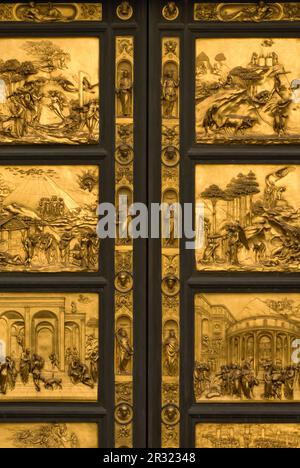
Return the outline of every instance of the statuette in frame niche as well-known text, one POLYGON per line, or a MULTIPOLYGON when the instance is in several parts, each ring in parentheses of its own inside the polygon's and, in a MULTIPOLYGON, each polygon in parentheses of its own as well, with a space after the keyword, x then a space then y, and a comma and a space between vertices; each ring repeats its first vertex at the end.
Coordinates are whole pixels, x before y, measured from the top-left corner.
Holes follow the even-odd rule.
POLYGON ((131 344, 129 333, 129 329, 127 325, 129 324, 129 318, 127 321, 125 316, 118 322, 124 321, 127 322, 125 326, 119 328, 116 333, 116 348, 117 370, 118 375, 130 375, 130 371, 131 363, 134 352, 133 348, 131 344))
POLYGON ((164 69, 164 75, 162 85, 162 104, 163 118, 167 119, 178 118, 178 90, 179 86, 178 67, 175 62, 166 62, 164 69))
POLYGON ((262 402, 269 403, 296 402, 300 401, 300 371, 299 350, 300 328, 300 295, 295 293, 202 293, 195 296, 195 348, 194 391, 196 403, 245 403, 262 402))
POLYGON ((0 293, 0 401, 88 401, 97 401, 98 395, 99 363, 99 299, 98 294, 52 293, 0 293))
POLYGON ((76 272, 82 271, 91 272, 99 271, 99 240, 96 232, 97 218, 96 212, 99 201, 99 166, 55 166, 0 166, 1 181, 0 186, 0 271, 53 272, 69 271, 76 272))
POLYGON ((298 189, 300 181, 300 169, 298 165, 280 165, 264 164, 240 165, 198 165, 196 169, 196 202, 204 205, 204 218, 198 221, 199 234, 204 241, 199 241, 196 253, 197 269, 201 271, 273 271, 298 272, 300 267, 300 243, 298 193, 298 189))
POLYGON ((290 448, 299 448, 299 424, 295 423, 250 423, 202 423, 196 425, 195 444, 196 448, 242 448, 267 449, 290 448))
POLYGON ((279 144, 300 143, 300 109, 299 84, 300 68, 293 58, 299 54, 300 48, 300 38, 272 38, 248 38, 196 39, 196 142, 202 144, 279 144))
POLYGON ((16 38, 12 39, 1 37, 0 42, 2 53, 0 64, 0 144, 65 144, 74 145, 99 143, 99 123, 100 119, 99 102, 99 79, 100 75, 99 62, 100 45, 99 39, 90 37, 46 38, 16 38), (93 54, 93 62, 90 61, 90 54, 93 54))
POLYGON ((178 336, 178 325, 174 320, 170 320, 166 322, 164 329, 165 338, 163 342, 163 367, 164 375, 171 377, 175 377, 178 376, 179 364, 179 354, 180 350, 178 336))
POLYGON ((118 99, 117 102, 117 118, 132 118, 133 116, 133 50, 131 49, 130 42, 125 39, 120 42, 120 54, 118 58, 117 69, 117 83, 116 94, 118 99))

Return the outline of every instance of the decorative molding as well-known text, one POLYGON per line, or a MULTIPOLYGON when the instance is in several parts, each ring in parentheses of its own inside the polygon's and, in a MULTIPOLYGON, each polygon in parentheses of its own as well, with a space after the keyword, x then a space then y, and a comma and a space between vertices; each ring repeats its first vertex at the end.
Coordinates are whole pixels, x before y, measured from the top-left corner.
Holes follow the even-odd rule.
MULTIPOLYGON (((133 360, 134 356, 133 343, 133 317, 134 313, 133 304, 133 241, 128 230, 130 218, 125 221, 117 220, 117 232, 123 232, 122 236, 117 237, 115 245, 115 372, 115 448, 131 448, 133 444, 133 360)), ((115 179, 115 202, 118 207, 120 194, 126 196, 130 205, 133 201, 134 155, 134 97, 133 93, 134 71, 134 38, 130 36, 117 36, 116 40, 115 85, 115 179)))
POLYGON ((272 3, 260 1, 256 3, 195 3, 194 8, 194 21, 201 21, 242 22, 255 22, 278 21, 296 21, 300 20, 300 3, 272 3))
POLYGON ((116 10, 117 17, 121 20, 126 21, 127 21, 132 18, 134 11, 133 12, 133 7, 131 6, 129 1, 125 0, 123 0, 118 6, 116 10))
MULTIPOLYGON (((179 355, 180 333, 180 252, 178 239, 174 237, 174 227, 170 226, 170 236, 166 239, 162 238, 162 281, 161 285, 162 297, 162 391, 161 430, 162 438, 161 442, 163 448, 178 448, 180 444, 180 414, 179 407, 180 359, 179 355)), ((162 94, 161 109, 162 116, 161 139, 161 177, 162 181, 161 192, 162 203, 172 204, 179 201, 180 175, 179 161, 180 157, 180 39, 176 37, 164 37, 162 41, 162 58, 161 81, 162 94)))
POLYGON ((50 3, 40 3, 30 2, 28 3, 4 3, 0 4, 0 21, 5 22, 24 22, 47 23, 65 22, 88 21, 102 21, 102 3, 50 3))
POLYGON ((179 9, 175 2, 176 1, 168 1, 166 5, 163 7, 162 11, 162 15, 165 20, 169 21, 173 21, 177 19, 179 15, 179 9))

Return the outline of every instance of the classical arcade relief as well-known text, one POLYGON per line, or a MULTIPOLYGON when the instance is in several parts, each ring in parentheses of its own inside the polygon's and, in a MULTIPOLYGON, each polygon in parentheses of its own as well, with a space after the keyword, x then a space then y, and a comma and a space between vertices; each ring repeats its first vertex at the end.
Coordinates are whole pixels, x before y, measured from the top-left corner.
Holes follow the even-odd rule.
POLYGON ((300 166, 288 165, 253 165, 198 165, 196 171, 196 201, 204 204, 204 219, 203 226, 198 222, 199 234, 203 234, 203 242, 199 242, 199 247, 196 253, 197 269, 208 271, 299 271, 300 263, 300 243, 299 212, 300 202, 298 190, 300 182, 300 166))
POLYGON ((255 448, 267 449, 290 448, 300 448, 300 429, 299 424, 291 423, 275 423, 271 424, 255 423, 251 423, 247 424, 243 423, 234 424, 220 423, 205 423, 196 425, 196 448, 255 448))
POLYGON ((202 38, 196 40, 196 139, 197 143, 209 143, 225 144, 232 143, 261 144, 300 143, 300 126, 299 87, 300 67, 295 59, 300 54, 300 38, 240 38, 236 39, 232 38, 208 39, 202 38))
POLYGON ((42 449, 87 448, 98 448, 98 425, 94 423, 39 423, 23 422, 25 423, 0 423, 0 448, 37 448, 42 449))
POLYGON ((99 242, 96 232, 97 217, 96 213, 99 193, 99 166, 0 166, 0 271, 36 271, 40 272, 83 271, 93 272, 98 270, 99 242))
POLYGON ((96 144, 99 140, 99 39, 90 37, 78 38, 11 38, 0 38, 1 55, 0 66, 0 144, 44 144, 48 143, 75 144, 96 144))
POLYGON ((19 401, 41 400, 88 401, 96 401, 98 393, 99 343, 99 301, 98 294, 30 293, 0 293, 0 400, 19 401))
POLYGON ((27 3, 6 3, 0 4, 0 22, 12 22, 16 21, 40 23, 51 23, 81 21, 102 21, 102 3, 56 3, 43 3, 29 2, 27 3))
POLYGON ((220 294, 209 293, 197 295, 195 299, 195 353, 194 386, 195 398, 197 402, 253 402, 257 401, 272 402, 287 402, 300 401, 300 371, 298 342, 300 338, 300 294, 290 293, 285 294, 277 293, 226 293, 220 294))

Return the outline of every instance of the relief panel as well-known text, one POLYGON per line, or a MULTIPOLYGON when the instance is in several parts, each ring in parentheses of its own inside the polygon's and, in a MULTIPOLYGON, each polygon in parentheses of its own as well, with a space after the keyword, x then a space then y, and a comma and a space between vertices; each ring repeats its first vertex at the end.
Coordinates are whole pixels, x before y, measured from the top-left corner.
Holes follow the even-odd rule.
POLYGON ((99 140, 99 86, 100 66, 99 62, 100 46, 99 39, 91 37, 45 38, 25 38, 0 38, 1 55, 0 66, 0 144, 68 144, 72 145, 87 144, 97 144, 99 140), (89 60, 92 54, 93 60, 89 60))
POLYGON ((300 376, 299 353, 300 325, 300 295, 295 293, 282 294, 278 293, 206 293, 195 295, 195 355, 194 386, 195 400, 199 403, 229 402, 233 403, 272 402, 300 402, 300 376))
POLYGON ((295 59, 300 53, 300 38, 222 38, 218 39, 208 38, 196 39, 196 142, 203 144, 280 144, 299 143, 300 139, 299 86, 300 67, 295 59))
POLYGON ((99 294, 85 293, 0 293, 0 401, 98 401, 99 355, 99 294))
POLYGON ((96 212, 99 200, 99 166, 46 166, 0 166, 0 271, 29 272, 96 272, 99 268, 99 240, 96 232, 97 218, 96 212))

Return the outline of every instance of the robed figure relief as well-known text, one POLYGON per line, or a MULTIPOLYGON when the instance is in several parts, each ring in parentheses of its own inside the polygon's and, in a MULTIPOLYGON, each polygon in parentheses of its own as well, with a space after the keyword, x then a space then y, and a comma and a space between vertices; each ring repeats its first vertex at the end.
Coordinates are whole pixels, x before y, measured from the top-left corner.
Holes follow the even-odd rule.
POLYGON ((121 69, 119 81, 119 85, 117 90, 117 94, 120 104, 120 116, 125 117, 130 117, 132 113, 132 90, 133 84, 132 82, 130 70, 126 68, 121 69))
POLYGON ((117 361, 117 370, 118 374, 124 375, 129 374, 130 370, 130 364, 132 360, 133 356, 133 347, 132 347, 127 329, 122 327, 117 330, 116 335, 116 339, 117 361))
POLYGON ((300 53, 300 38, 237 38, 207 39, 201 38, 196 40, 196 139, 198 143, 209 144, 213 143, 222 144, 239 143, 260 144, 298 143, 300 139, 300 124, 299 87, 300 67, 295 59, 300 53))
POLYGON ((176 104, 178 100, 178 95, 179 81, 176 75, 176 69, 170 67, 165 70, 164 79, 162 85, 162 98, 163 118, 177 118, 177 115, 175 115, 176 108, 176 104))
POLYGON ((171 329, 173 330, 169 330, 168 335, 164 341, 163 345, 164 353, 164 370, 167 376, 175 376, 178 374, 179 360, 179 342, 175 330, 171 329))
POLYGON ((197 269, 208 271, 216 270, 225 271, 299 271, 300 265, 300 227, 298 186, 300 182, 300 168, 296 165, 254 165, 198 165, 196 172, 196 201, 204 207, 204 216, 198 219, 198 240, 196 252, 197 269))
POLYGON ((97 144, 99 140, 99 78, 100 74, 99 63, 99 40, 95 38, 86 38, 71 37, 69 38, 55 38, 13 39, 1 38, 0 43, 2 52, 0 63, 0 144, 70 144, 74 145, 83 144, 97 144), (89 60, 92 55, 94 60, 89 60))
POLYGON ((207 293, 197 295, 195 301, 195 348, 194 391, 196 401, 200 403, 229 402, 271 402, 275 403, 300 401, 300 369, 299 350, 300 328, 300 294, 262 293, 207 293))

